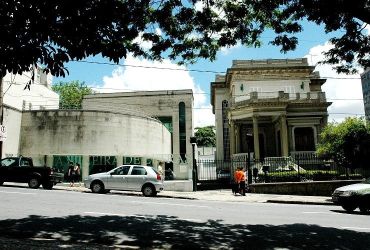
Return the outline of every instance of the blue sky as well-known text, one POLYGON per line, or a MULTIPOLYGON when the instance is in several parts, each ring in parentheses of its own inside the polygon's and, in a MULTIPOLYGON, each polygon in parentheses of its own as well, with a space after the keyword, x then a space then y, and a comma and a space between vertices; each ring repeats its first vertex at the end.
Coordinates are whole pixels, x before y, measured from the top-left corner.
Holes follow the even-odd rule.
MULTIPOLYGON (((231 48, 226 48, 219 52, 216 60, 212 62, 205 60, 200 60, 193 65, 179 66, 168 60, 161 62, 153 62, 129 56, 125 59, 121 60, 120 65, 132 65, 128 66, 106 65, 110 61, 99 56, 86 58, 85 61, 100 63, 71 62, 66 65, 70 74, 64 78, 54 78, 53 82, 77 80, 83 81, 89 86, 94 87, 97 91, 106 92, 146 90, 180 89, 189 88, 194 90, 195 105, 194 114, 195 126, 214 125, 214 119, 210 104, 210 82, 214 80, 216 73, 202 72, 196 72, 197 70, 202 71, 225 72, 227 68, 231 66, 233 60, 297 58, 307 57, 310 64, 314 65, 322 58, 322 52, 328 49, 330 45, 327 40, 334 34, 325 34, 324 29, 316 24, 305 22, 303 32, 297 34, 299 44, 296 50, 282 55, 279 48, 268 44, 275 34, 266 31, 263 36, 263 45, 259 48, 249 48, 238 45, 231 48), (176 70, 154 69, 150 67, 177 69, 176 70)), ((316 66, 322 77, 329 77, 323 88, 327 94, 327 98, 333 103, 329 109, 329 121, 340 121, 352 114, 360 115, 364 113, 362 98, 361 82, 358 75, 350 76, 337 75, 329 66, 316 66), (335 79, 343 77, 347 79, 335 79)))

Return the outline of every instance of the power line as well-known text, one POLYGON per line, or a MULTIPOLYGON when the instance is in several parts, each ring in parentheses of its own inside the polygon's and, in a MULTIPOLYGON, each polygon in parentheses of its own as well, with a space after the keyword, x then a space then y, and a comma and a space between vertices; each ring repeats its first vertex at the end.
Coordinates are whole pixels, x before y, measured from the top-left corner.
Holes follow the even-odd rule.
POLYGON ((108 65, 114 66, 131 67, 138 68, 155 69, 162 70, 181 71, 193 72, 204 73, 224 74, 227 72, 221 71, 206 70, 190 69, 174 68, 164 67, 150 66, 136 65, 126 64, 122 64, 116 63, 118 64, 113 63, 101 62, 92 61, 82 60, 73 60, 71 61, 78 62, 93 64, 108 65))
MULTIPOLYGON (((164 67, 152 66, 148 66, 138 65, 126 64, 103 62, 92 61, 82 60, 72 60, 73 62, 82 63, 94 64, 101 65, 105 65, 116 66, 127 67, 142 68, 151 69, 164 70, 179 71, 192 72, 203 73, 224 74, 228 73, 226 71, 204 70, 197 69, 175 68, 164 67)), ((358 77, 344 77, 324 76, 320 76, 320 78, 326 79, 330 79, 347 80, 345 79, 354 80, 359 80, 362 78, 358 77)), ((280 74, 272 74, 268 73, 270 74, 262 74, 262 76, 285 77, 287 76, 280 74)), ((290 77, 296 79, 296 77, 292 76, 290 77)), ((311 79, 312 77, 307 76, 311 79)))

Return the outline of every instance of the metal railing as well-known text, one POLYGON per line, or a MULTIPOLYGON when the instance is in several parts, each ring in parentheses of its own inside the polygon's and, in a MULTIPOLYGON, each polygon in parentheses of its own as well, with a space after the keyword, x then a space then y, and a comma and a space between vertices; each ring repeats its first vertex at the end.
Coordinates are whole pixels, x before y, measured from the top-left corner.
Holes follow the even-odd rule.
POLYGON ((263 160, 251 159, 249 163, 248 158, 242 157, 234 158, 230 161, 214 160, 198 160, 197 164, 198 170, 198 182, 205 182, 209 181, 231 183, 233 180, 233 176, 236 168, 240 166, 246 169, 249 178, 248 183, 279 182, 291 182, 314 181, 342 180, 345 179, 362 179, 370 176, 370 169, 351 169, 338 166, 333 160, 317 156, 316 154, 310 153, 309 154, 297 155, 293 157, 265 157, 263 160))

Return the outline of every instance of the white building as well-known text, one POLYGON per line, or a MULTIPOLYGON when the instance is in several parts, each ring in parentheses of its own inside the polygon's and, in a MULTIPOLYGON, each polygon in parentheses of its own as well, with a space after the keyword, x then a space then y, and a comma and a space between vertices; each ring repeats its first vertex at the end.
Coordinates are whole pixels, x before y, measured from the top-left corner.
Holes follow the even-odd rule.
POLYGON ((314 67, 308 65, 306 58, 295 59, 243 60, 234 60, 231 67, 227 69, 226 75, 216 76, 215 81, 211 83, 211 103, 215 114, 217 135, 216 140, 216 158, 220 160, 228 160, 235 156, 251 152, 255 159, 261 160, 265 157, 274 156, 287 156, 303 152, 315 152, 319 134, 327 122, 327 108, 331 103, 326 101, 325 94, 320 87, 326 80, 320 78, 318 72, 314 72, 314 67))
POLYGON ((3 143, 3 149, 1 157, 19 155, 22 114, 23 110, 52 109, 57 109, 59 106, 59 95, 51 90, 51 84, 52 78, 50 74, 44 73, 42 69, 34 67, 32 72, 26 72, 21 75, 16 74, 16 75, 9 73, 2 79, 3 86, 3 93, 4 97, 3 102, 4 106, 3 115, 3 124, 5 125, 7 137, 3 143), (24 89, 26 85, 33 78, 30 90, 24 89))

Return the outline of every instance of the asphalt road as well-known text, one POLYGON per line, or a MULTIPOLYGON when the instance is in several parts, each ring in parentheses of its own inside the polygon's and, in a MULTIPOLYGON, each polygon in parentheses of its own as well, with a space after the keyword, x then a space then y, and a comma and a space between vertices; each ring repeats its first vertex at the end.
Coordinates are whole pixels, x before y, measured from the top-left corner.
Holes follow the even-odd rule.
POLYGON ((341 208, 333 206, 299 205, 260 203, 204 201, 166 198, 154 198, 126 195, 118 192, 104 195, 60 190, 36 190, 12 186, 1 186, 0 191, 0 249, 50 249, 63 248, 86 249, 119 248, 176 249, 321 249, 370 249, 370 216, 357 213, 346 214, 341 208))

